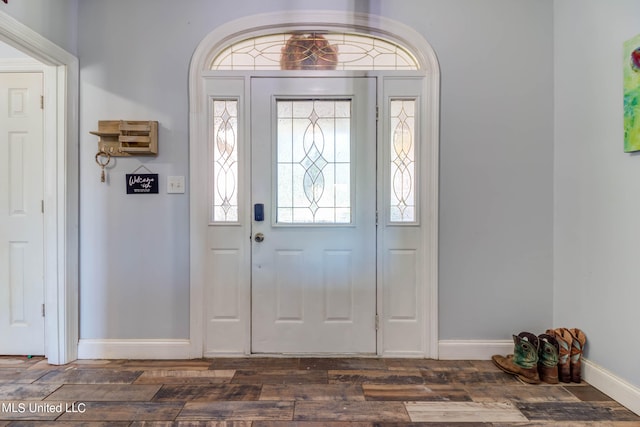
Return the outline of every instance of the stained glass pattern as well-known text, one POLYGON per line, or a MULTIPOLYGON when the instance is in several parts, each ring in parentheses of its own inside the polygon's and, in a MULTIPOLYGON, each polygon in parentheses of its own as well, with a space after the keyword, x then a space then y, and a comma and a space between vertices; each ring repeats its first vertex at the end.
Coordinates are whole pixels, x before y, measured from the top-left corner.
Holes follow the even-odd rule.
POLYGON ((213 134, 211 150, 213 165, 213 201, 212 222, 237 222, 239 218, 238 211, 238 118, 238 100, 213 100, 213 134))
POLYGON ((351 223, 351 100, 278 100, 277 108, 277 222, 284 224, 330 224, 351 223))
POLYGON ((415 166, 415 116, 416 100, 391 100, 390 111, 391 146, 390 177, 391 186, 390 197, 390 222, 416 222, 416 202, 415 185, 416 181, 415 166))
POLYGON ((404 48, 390 41, 375 36, 346 33, 311 33, 286 33, 266 35, 240 41, 226 48, 215 57, 211 65, 211 70, 273 70, 290 69, 383 70, 419 70, 418 63, 414 56, 404 48))

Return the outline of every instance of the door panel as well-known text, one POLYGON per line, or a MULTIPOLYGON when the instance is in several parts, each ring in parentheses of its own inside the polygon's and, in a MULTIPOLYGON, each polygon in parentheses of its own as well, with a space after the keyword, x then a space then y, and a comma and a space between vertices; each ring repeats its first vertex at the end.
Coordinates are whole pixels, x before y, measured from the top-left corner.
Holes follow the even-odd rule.
POLYGON ((43 194, 43 155, 42 138, 43 114, 40 105, 42 90, 42 73, 0 73, 0 354, 44 355, 44 320, 41 311, 44 296, 43 279, 43 219, 41 205, 43 194))
POLYGON ((376 124, 375 112, 376 98, 374 78, 334 79, 330 78, 253 78, 251 84, 252 203, 265 205, 263 221, 252 221, 252 351, 259 353, 376 353, 376 124), (255 239, 260 233, 265 240, 255 239))

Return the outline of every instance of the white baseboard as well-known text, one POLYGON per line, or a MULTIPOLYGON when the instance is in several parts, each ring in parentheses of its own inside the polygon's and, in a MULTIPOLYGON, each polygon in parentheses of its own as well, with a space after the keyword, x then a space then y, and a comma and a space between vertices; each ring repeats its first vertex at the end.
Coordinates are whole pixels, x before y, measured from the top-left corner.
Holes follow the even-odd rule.
POLYGON ((584 358, 583 363, 583 375, 585 381, 640 416, 640 388, 633 385, 620 378, 598 365, 584 358))
POLYGON ((505 355, 513 353, 513 340, 440 340, 438 347, 438 358, 441 360, 490 360, 492 355, 498 354, 505 355))
POLYGON ((187 359, 191 358, 191 345, 189 340, 174 340, 166 339, 156 340, 152 339, 138 340, 102 339, 97 340, 91 339, 80 339, 78 346, 78 359, 187 359))

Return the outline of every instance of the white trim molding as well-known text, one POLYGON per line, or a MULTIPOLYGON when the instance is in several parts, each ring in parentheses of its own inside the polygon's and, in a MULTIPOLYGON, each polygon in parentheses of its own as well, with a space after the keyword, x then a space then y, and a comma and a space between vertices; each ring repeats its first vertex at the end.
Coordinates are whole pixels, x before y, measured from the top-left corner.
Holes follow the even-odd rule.
POLYGON ((585 381, 607 395, 640 416, 640 388, 629 383, 595 363, 587 359, 583 359, 583 376, 585 381))
POLYGON ((170 339, 151 339, 139 340, 117 339, 80 339, 78 346, 78 359, 159 359, 163 360, 172 359, 187 359, 191 358, 190 350, 191 346, 190 340, 170 339))
POLYGON ((78 330, 78 205, 78 130, 79 63, 77 58, 4 12, 0 12, 0 41, 4 42, 44 64, 45 108, 44 173, 45 181, 44 194, 45 274, 44 281, 46 312, 45 327, 46 355, 50 364, 64 364, 77 359, 78 330))
POLYGON ((513 353, 513 340, 441 340, 439 343, 439 360, 490 360, 491 356, 497 354, 505 355, 513 353))

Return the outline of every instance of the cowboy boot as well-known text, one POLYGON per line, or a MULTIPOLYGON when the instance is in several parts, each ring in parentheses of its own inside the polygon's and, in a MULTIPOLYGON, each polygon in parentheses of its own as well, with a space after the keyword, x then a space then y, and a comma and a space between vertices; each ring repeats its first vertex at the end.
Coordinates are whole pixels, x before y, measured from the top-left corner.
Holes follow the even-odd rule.
POLYGON ((537 367, 538 363, 538 352, 539 340, 535 335, 527 332, 522 332, 517 335, 513 335, 514 345, 514 354, 506 356, 496 355, 492 356, 492 360, 496 366, 505 372, 516 376, 524 382, 532 384, 539 384, 540 380, 537 367))
POLYGON ((559 344, 555 337, 550 334, 542 334, 538 336, 539 342, 539 353, 538 372, 541 380, 546 383, 551 384, 558 384, 558 364, 559 344))
POLYGON ((571 380, 572 382, 581 383, 581 362, 582 356, 586 342, 586 336, 580 329, 574 328, 569 330, 572 337, 572 342, 570 362, 571 380))
POLYGON ((559 378, 561 382, 567 383, 571 383, 570 359, 570 355, 573 341, 572 337, 568 330, 564 328, 558 328, 554 330, 552 329, 546 331, 547 334, 555 336, 559 346, 559 355, 558 364, 559 378))

